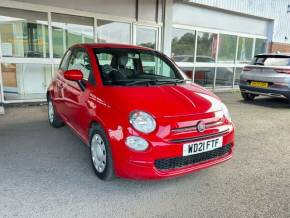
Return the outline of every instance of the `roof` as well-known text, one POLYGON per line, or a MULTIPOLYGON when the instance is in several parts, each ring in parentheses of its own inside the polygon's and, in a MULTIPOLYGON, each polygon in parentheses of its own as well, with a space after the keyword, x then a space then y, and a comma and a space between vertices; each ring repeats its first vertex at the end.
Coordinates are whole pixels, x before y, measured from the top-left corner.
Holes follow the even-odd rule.
POLYGON ((77 44, 73 46, 81 46, 91 48, 119 48, 136 49, 149 50, 153 51, 154 49, 149 48, 141 46, 126 44, 110 43, 80 43, 82 44, 77 44))
POLYGON ((263 53, 261 54, 255 55, 255 57, 290 57, 290 53, 263 53))

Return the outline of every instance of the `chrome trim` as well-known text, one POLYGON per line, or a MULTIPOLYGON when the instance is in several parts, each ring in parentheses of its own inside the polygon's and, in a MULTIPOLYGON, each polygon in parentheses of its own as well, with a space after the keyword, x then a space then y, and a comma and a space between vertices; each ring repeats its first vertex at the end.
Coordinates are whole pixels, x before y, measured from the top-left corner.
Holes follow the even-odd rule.
MULTIPOLYGON (((171 132, 181 132, 186 131, 184 132, 189 131, 195 131, 193 130, 197 131, 197 125, 194 125, 192 126, 177 128, 172 129, 171 132)), ((223 124, 223 122, 221 121, 217 121, 215 122, 210 122, 205 125, 206 127, 206 129, 210 128, 223 124)))
POLYGON ((226 129, 226 130, 216 133, 210 134, 205 135, 196 137, 187 138, 179 139, 169 140, 169 142, 176 143, 184 142, 193 141, 191 142, 198 140, 208 139, 214 137, 218 137, 224 135, 224 134, 229 132, 230 129, 226 129))

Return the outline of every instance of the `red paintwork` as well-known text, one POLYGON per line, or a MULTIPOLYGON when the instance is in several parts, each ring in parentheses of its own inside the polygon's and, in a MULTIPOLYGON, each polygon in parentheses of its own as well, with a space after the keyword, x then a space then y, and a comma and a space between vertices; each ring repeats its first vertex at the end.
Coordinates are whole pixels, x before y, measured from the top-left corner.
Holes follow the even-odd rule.
POLYGON ((68 80, 75 81, 81 81, 83 79, 83 75, 81 71, 79 70, 68 70, 63 73, 64 74, 64 78, 68 80))
POLYGON ((114 163, 115 172, 118 176, 123 177, 139 179, 151 179, 171 177, 185 174, 205 168, 227 160, 232 157, 232 152, 234 145, 234 128, 232 123, 223 117, 220 123, 216 126, 209 128, 203 133, 199 133, 195 131, 179 132, 171 132, 173 128, 189 126, 195 125, 201 119, 207 122, 215 122, 217 119, 214 112, 220 109, 220 99, 209 91, 195 84, 191 84, 155 86, 104 86, 101 77, 94 55, 92 48, 106 48, 110 47, 115 48, 129 48, 148 49, 142 47, 125 45, 111 44, 81 44, 75 46, 85 48, 89 54, 93 69, 94 76, 96 80, 96 86, 88 84, 86 90, 82 91, 76 82, 70 81, 65 79, 60 69, 48 89, 48 94, 50 94, 57 111, 67 125, 71 127, 80 137, 87 144, 89 144, 89 130, 93 122, 96 122, 103 127, 107 134, 111 147, 114 163), (154 167, 154 160, 165 158, 182 156, 182 147, 183 143, 176 143, 168 142, 171 140, 204 135, 218 132, 229 128, 229 131, 223 135, 223 145, 232 144, 231 152, 220 158, 177 169, 164 171, 158 170, 154 167), (142 110, 151 114, 156 118, 157 128, 154 132, 146 135, 133 129, 128 120, 130 112, 134 110, 142 110), (144 152, 137 152, 129 149, 124 143, 125 138, 130 135, 136 135, 141 136, 148 141, 150 145, 149 149, 144 152))

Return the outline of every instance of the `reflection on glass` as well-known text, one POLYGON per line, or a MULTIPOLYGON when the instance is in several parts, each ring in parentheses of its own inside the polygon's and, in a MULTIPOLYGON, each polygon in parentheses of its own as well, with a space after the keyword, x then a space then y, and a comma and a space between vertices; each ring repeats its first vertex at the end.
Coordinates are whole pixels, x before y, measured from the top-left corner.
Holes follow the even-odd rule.
POLYGON ((47 13, 38 12, 0 7, 0 31, 1 45, 2 55, 5 57, 35 57, 42 58, 49 57, 48 34, 48 30, 47 13))
POLYGON ((46 90, 51 81, 51 65, 45 64, 39 64, 35 63, 29 64, 11 64, 5 63, 1 64, 2 72, 3 84, 4 96, 5 100, 10 100, 33 99, 44 99, 45 97, 46 90))
POLYGON ((136 44, 142 46, 154 49, 156 49, 156 35, 157 31, 154 29, 150 28, 136 27, 136 44))
POLYGON ((97 20, 97 41, 101 43, 119 43, 130 44, 130 24, 128 23, 117 22, 111 21, 101 20, 97 20))
POLYGON ((172 57, 175 62, 188 62, 193 63, 194 61, 194 57, 195 35, 195 31, 185 30, 181 29, 173 28, 172 35, 172 39, 171 43, 172 49, 172 57))
POLYGON ((237 40, 237 36, 222 34, 220 34, 219 41, 219 47, 218 58, 218 62, 229 63, 233 63, 235 59, 236 51, 237 40))
POLYGON ((238 58, 237 56, 238 62, 243 63, 249 63, 251 61, 252 57, 253 42, 253 38, 239 37, 238 52, 238 58))
POLYGON ((197 35, 197 59, 196 57, 197 62, 204 62, 204 60, 208 60, 205 62, 214 62, 215 60, 217 49, 217 34, 210 33, 204 32, 198 32, 197 35), (199 59, 200 61, 197 60, 199 59))
POLYGON ((215 68, 211 67, 197 67, 196 69, 195 67, 194 82, 202 86, 207 87, 213 87, 214 78, 215 68))
POLYGON ((216 79, 216 86, 233 86, 233 78, 234 68, 228 67, 219 67, 217 68, 216 79))
POLYGON ((188 78, 193 79, 193 67, 180 67, 180 68, 188 78))
POLYGON ((255 55, 259 54, 266 53, 266 49, 267 41, 266 39, 256 39, 255 46, 255 55))
POLYGON ((237 86, 235 85, 239 85, 240 79, 240 75, 242 71, 243 68, 236 68, 235 71, 235 81, 234 85, 237 86))
POLYGON ((94 41, 93 36, 93 22, 94 24, 93 18, 81 17, 77 16, 67 15, 52 13, 52 31, 53 53, 53 58, 61 58, 65 51, 71 46, 78 43, 89 43, 94 41))

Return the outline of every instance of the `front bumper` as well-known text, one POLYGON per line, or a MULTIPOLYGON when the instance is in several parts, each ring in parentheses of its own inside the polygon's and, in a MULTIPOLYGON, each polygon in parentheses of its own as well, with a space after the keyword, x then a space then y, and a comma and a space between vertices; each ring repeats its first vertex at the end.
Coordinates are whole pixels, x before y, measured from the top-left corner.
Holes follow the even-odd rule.
MULTIPOLYGON (((223 135, 223 148, 227 147, 227 152, 217 156, 198 162, 191 162, 194 164, 188 164, 174 168, 163 169, 158 166, 157 161, 166 159, 170 158, 175 159, 182 159, 183 143, 171 143, 149 142, 152 144, 151 148, 146 152, 137 152, 126 149, 124 153, 123 158, 118 158, 114 165, 115 169, 117 175, 124 178, 141 179, 159 179, 166 178, 175 177, 183 175, 203 169, 204 169, 217 164, 225 161, 231 158, 233 154, 234 144, 234 127, 231 130, 223 135)), ((209 152, 205 152, 204 154, 209 152)))

